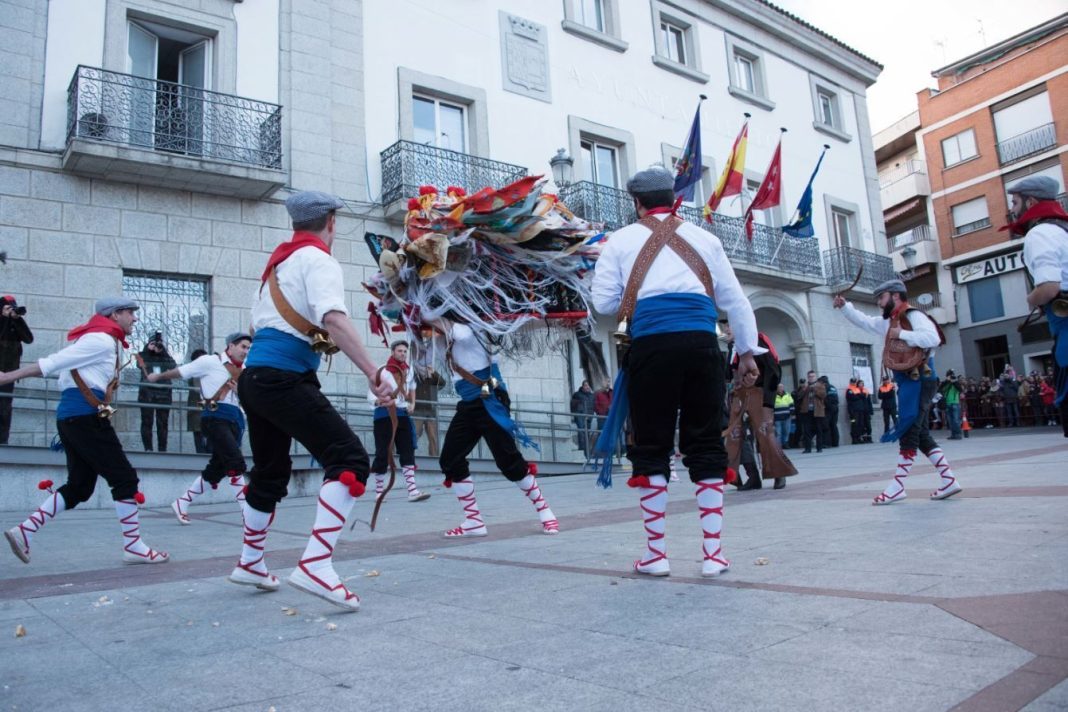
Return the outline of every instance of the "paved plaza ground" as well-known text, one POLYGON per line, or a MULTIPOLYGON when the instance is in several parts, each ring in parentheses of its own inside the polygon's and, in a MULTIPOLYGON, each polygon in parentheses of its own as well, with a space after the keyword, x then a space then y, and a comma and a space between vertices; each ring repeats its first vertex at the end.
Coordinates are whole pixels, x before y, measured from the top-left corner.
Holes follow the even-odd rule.
MULTIPOLYGON (((910 710, 1064 710, 1068 703, 1068 443, 1053 428, 1015 433, 977 433, 969 440, 943 443, 965 492, 945 502, 926 499, 938 481, 929 463, 917 464, 906 501, 883 508, 869 505, 890 476, 897 449, 890 445, 849 446, 810 455, 789 451, 802 472, 784 489, 728 493, 723 546, 733 568, 718 580, 700 578, 700 530, 692 486, 685 480, 671 487, 666 540, 673 567, 670 578, 650 579, 627 573, 645 545, 636 496, 618 472, 613 490, 599 490, 590 474, 543 478, 543 491, 562 524, 558 537, 543 536, 528 500, 504 478, 478 478, 477 495, 490 532, 484 540, 442 540, 439 532, 460 523, 460 507, 436 474, 420 474, 432 499, 408 504, 401 485, 386 503, 375 534, 359 522, 337 548, 337 570, 362 600, 361 611, 351 615, 286 586, 276 593, 255 592, 225 581, 241 545, 240 515, 232 503, 192 507, 193 526, 181 527, 168 510, 144 510, 141 523, 148 544, 170 551, 173 562, 154 567, 122 566, 118 525, 112 512, 74 510, 52 522, 36 537, 29 567, 0 551, 0 710, 460 710, 910 710)), ((295 565, 313 519, 314 498, 284 501, 267 544, 267 561, 280 577, 295 565)), ((0 512, 4 529, 20 521, 26 512, 0 512)), ((354 508, 356 518, 369 518, 370 496, 354 508)))

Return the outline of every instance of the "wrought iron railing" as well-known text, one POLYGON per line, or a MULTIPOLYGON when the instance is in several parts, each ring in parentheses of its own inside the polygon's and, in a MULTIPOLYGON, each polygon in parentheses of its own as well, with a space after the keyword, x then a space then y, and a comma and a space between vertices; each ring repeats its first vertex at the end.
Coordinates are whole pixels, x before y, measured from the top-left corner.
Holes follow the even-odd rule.
POLYGON ((910 245, 925 241, 932 241, 934 238, 928 225, 919 225, 905 232, 888 237, 888 250, 893 250, 900 249, 910 245))
POLYGON ((851 247, 837 247, 824 251, 823 256, 824 269, 827 279, 827 284, 834 288, 842 288, 849 285, 853 281, 862 266, 863 274, 856 287, 871 291, 881 283, 897 277, 891 257, 851 247))
MULTIPOLYGON (((755 223, 752 241, 746 239, 743 219, 716 214, 711 225, 703 218, 703 208, 683 205, 679 207, 678 216, 715 234, 721 242, 731 262, 762 266, 822 281, 823 275, 821 267, 818 240, 785 238, 780 228, 755 223)), ((560 190, 560 197, 569 209, 588 220, 605 224, 607 230, 617 229, 636 220, 632 198, 626 191, 583 181, 568 186, 560 190)))
POLYGON ((1017 161, 1055 146, 1056 142, 1055 127, 1052 122, 998 142, 997 149, 999 160, 1002 165, 1017 161))
POLYGON ((281 169, 281 109, 278 105, 165 81, 140 77, 79 65, 68 88, 68 143, 76 138, 120 144, 153 150, 275 169, 281 169))
POLYGON ((978 220, 955 227, 953 232, 954 236, 958 236, 981 230, 990 227, 991 223, 989 217, 978 220))
POLYGON ((526 176, 528 172, 525 167, 492 160, 476 156, 408 141, 399 141, 380 153, 382 177, 382 202, 387 205, 396 200, 417 195, 420 185, 433 185, 443 190, 451 185, 461 187, 470 193, 488 186, 498 188, 526 176))

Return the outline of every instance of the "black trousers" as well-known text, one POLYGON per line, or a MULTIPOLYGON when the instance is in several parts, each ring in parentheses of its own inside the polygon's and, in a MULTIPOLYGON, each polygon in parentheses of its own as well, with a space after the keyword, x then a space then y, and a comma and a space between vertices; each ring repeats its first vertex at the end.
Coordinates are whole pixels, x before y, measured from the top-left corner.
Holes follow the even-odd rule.
POLYGON ((468 478, 470 474, 467 457, 477 445, 480 439, 484 439, 492 454, 497 467, 508 480, 518 482, 527 475, 528 464, 519 451, 514 437, 491 417, 482 399, 470 401, 460 401, 457 405, 455 414, 446 433, 439 460, 439 464, 447 482, 461 481, 468 478))
POLYGON ((338 479, 343 472, 352 471, 360 482, 366 483, 369 470, 369 458, 359 439, 322 393, 315 371, 299 373, 266 367, 245 368, 238 381, 239 398, 246 412, 250 444, 253 452, 253 467, 250 472, 246 503, 260 512, 273 512, 278 502, 285 498, 292 471, 292 462, 289 453, 293 438, 301 443, 324 468, 324 481, 338 479))
POLYGON ((244 456, 241 451, 239 442, 240 430, 236 423, 222 418, 203 417, 201 421, 201 430, 207 441, 211 443, 211 457, 202 472, 202 478, 210 484, 216 485, 226 476, 243 474, 247 469, 244 456))
POLYGON ((917 417, 910 428, 903 434, 899 441, 899 447, 901 451, 913 451, 918 450, 926 455, 938 445, 929 432, 929 417, 932 406, 932 399, 938 388, 938 381, 934 378, 921 383, 919 410, 917 417))
POLYGON ((9 438, 12 416, 14 383, 11 383, 0 386, 0 444, 7 444, 9 438))
POLYGON ((817 417, 811 412, 800 413, 799 419, 799 423, 802 432, 800 445, 803 445, 805 451, 811 451, 813 435, 815 437, 818 452, 828 445, 828 433, 826 420, 826 416, 817 417))
POLYGON ((109 484, 114 501, 132 499, 138 491, 138 476, 129 462, 110 421, 92 414, 57 421, 57 430, 66 454, 68 474, 67 482, 56 490, 61 494, 68 509, 72 509, 92 496, 99 475, 109 484))
POLYGON ((157 433, 158 447, 158 452, 165 452, 167 449, 169 409, 164 407, 148 407, 142 406, 140 410, 141 414, 141 425, 140 429, 144 450, 152 451, 152 432, 153 420, 155 420, 157 433))
POLYGON ((723 420, 726 389, 723 359, 714 334, 702 330, 653 335, 634 339, 626 359, 633 442, 628 448, 627 456, 636 475, 669 475, 670 461, 674 454, 676 421, 679 433, 679 449, 693 482, 724 477, 727 466, 727 455, 722 436, 723 420))
MULTIPOLYGON (((374 419, 375 456, 371 466, 371 472, 378 473, 384 473, 388 471, 388 449, 392 433, 392 424, 389 417, 374 419)), ((397 430, 394 442, 396 457, 402 467, 415 466, 413 435, 414 431, 410 417, 406 415, 397 417, 397 430)))
POLYGON ((892 428, 890 427, 891 419, 893 422, 893 427, 896 428, 897 424, 897 418, 898 418, 896 410, 891 411, 885 409, 881 412, 883 413, 884 428, 884 432, 888 432, 892 428))
POLYGON ((824 418, 826 429, 826 435, 824 441, 824 446, 835 447, 839 447, 840 441, 839 418, 839 406, 828 406, 826 409, 826 414, 824 418))

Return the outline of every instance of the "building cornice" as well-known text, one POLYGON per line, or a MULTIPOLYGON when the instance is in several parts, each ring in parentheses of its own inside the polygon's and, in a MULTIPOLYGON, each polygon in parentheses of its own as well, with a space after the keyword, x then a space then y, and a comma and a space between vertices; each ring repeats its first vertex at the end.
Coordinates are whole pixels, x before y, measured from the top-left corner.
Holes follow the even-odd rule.
POLYGON ((960 74, 976 66, 999 59, 1013 50, 1043 38, 1068 26, 1068 12, 1060 15, 1000 42, 982 49, 949 65, 932 71, 931 76, 937 78, 945 75, 960 74))

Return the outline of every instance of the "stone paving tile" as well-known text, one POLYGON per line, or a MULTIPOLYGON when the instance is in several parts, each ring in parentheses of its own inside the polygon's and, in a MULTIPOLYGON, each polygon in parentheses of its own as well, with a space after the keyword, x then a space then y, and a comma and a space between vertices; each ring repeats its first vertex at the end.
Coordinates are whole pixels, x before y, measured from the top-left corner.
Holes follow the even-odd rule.
POLYGON ((1068 709, 1068 681, 1064 681, 1052 688, 1048 691, 1023 708, 1022 712, 1063 712, 1063 710, 1068 709))

